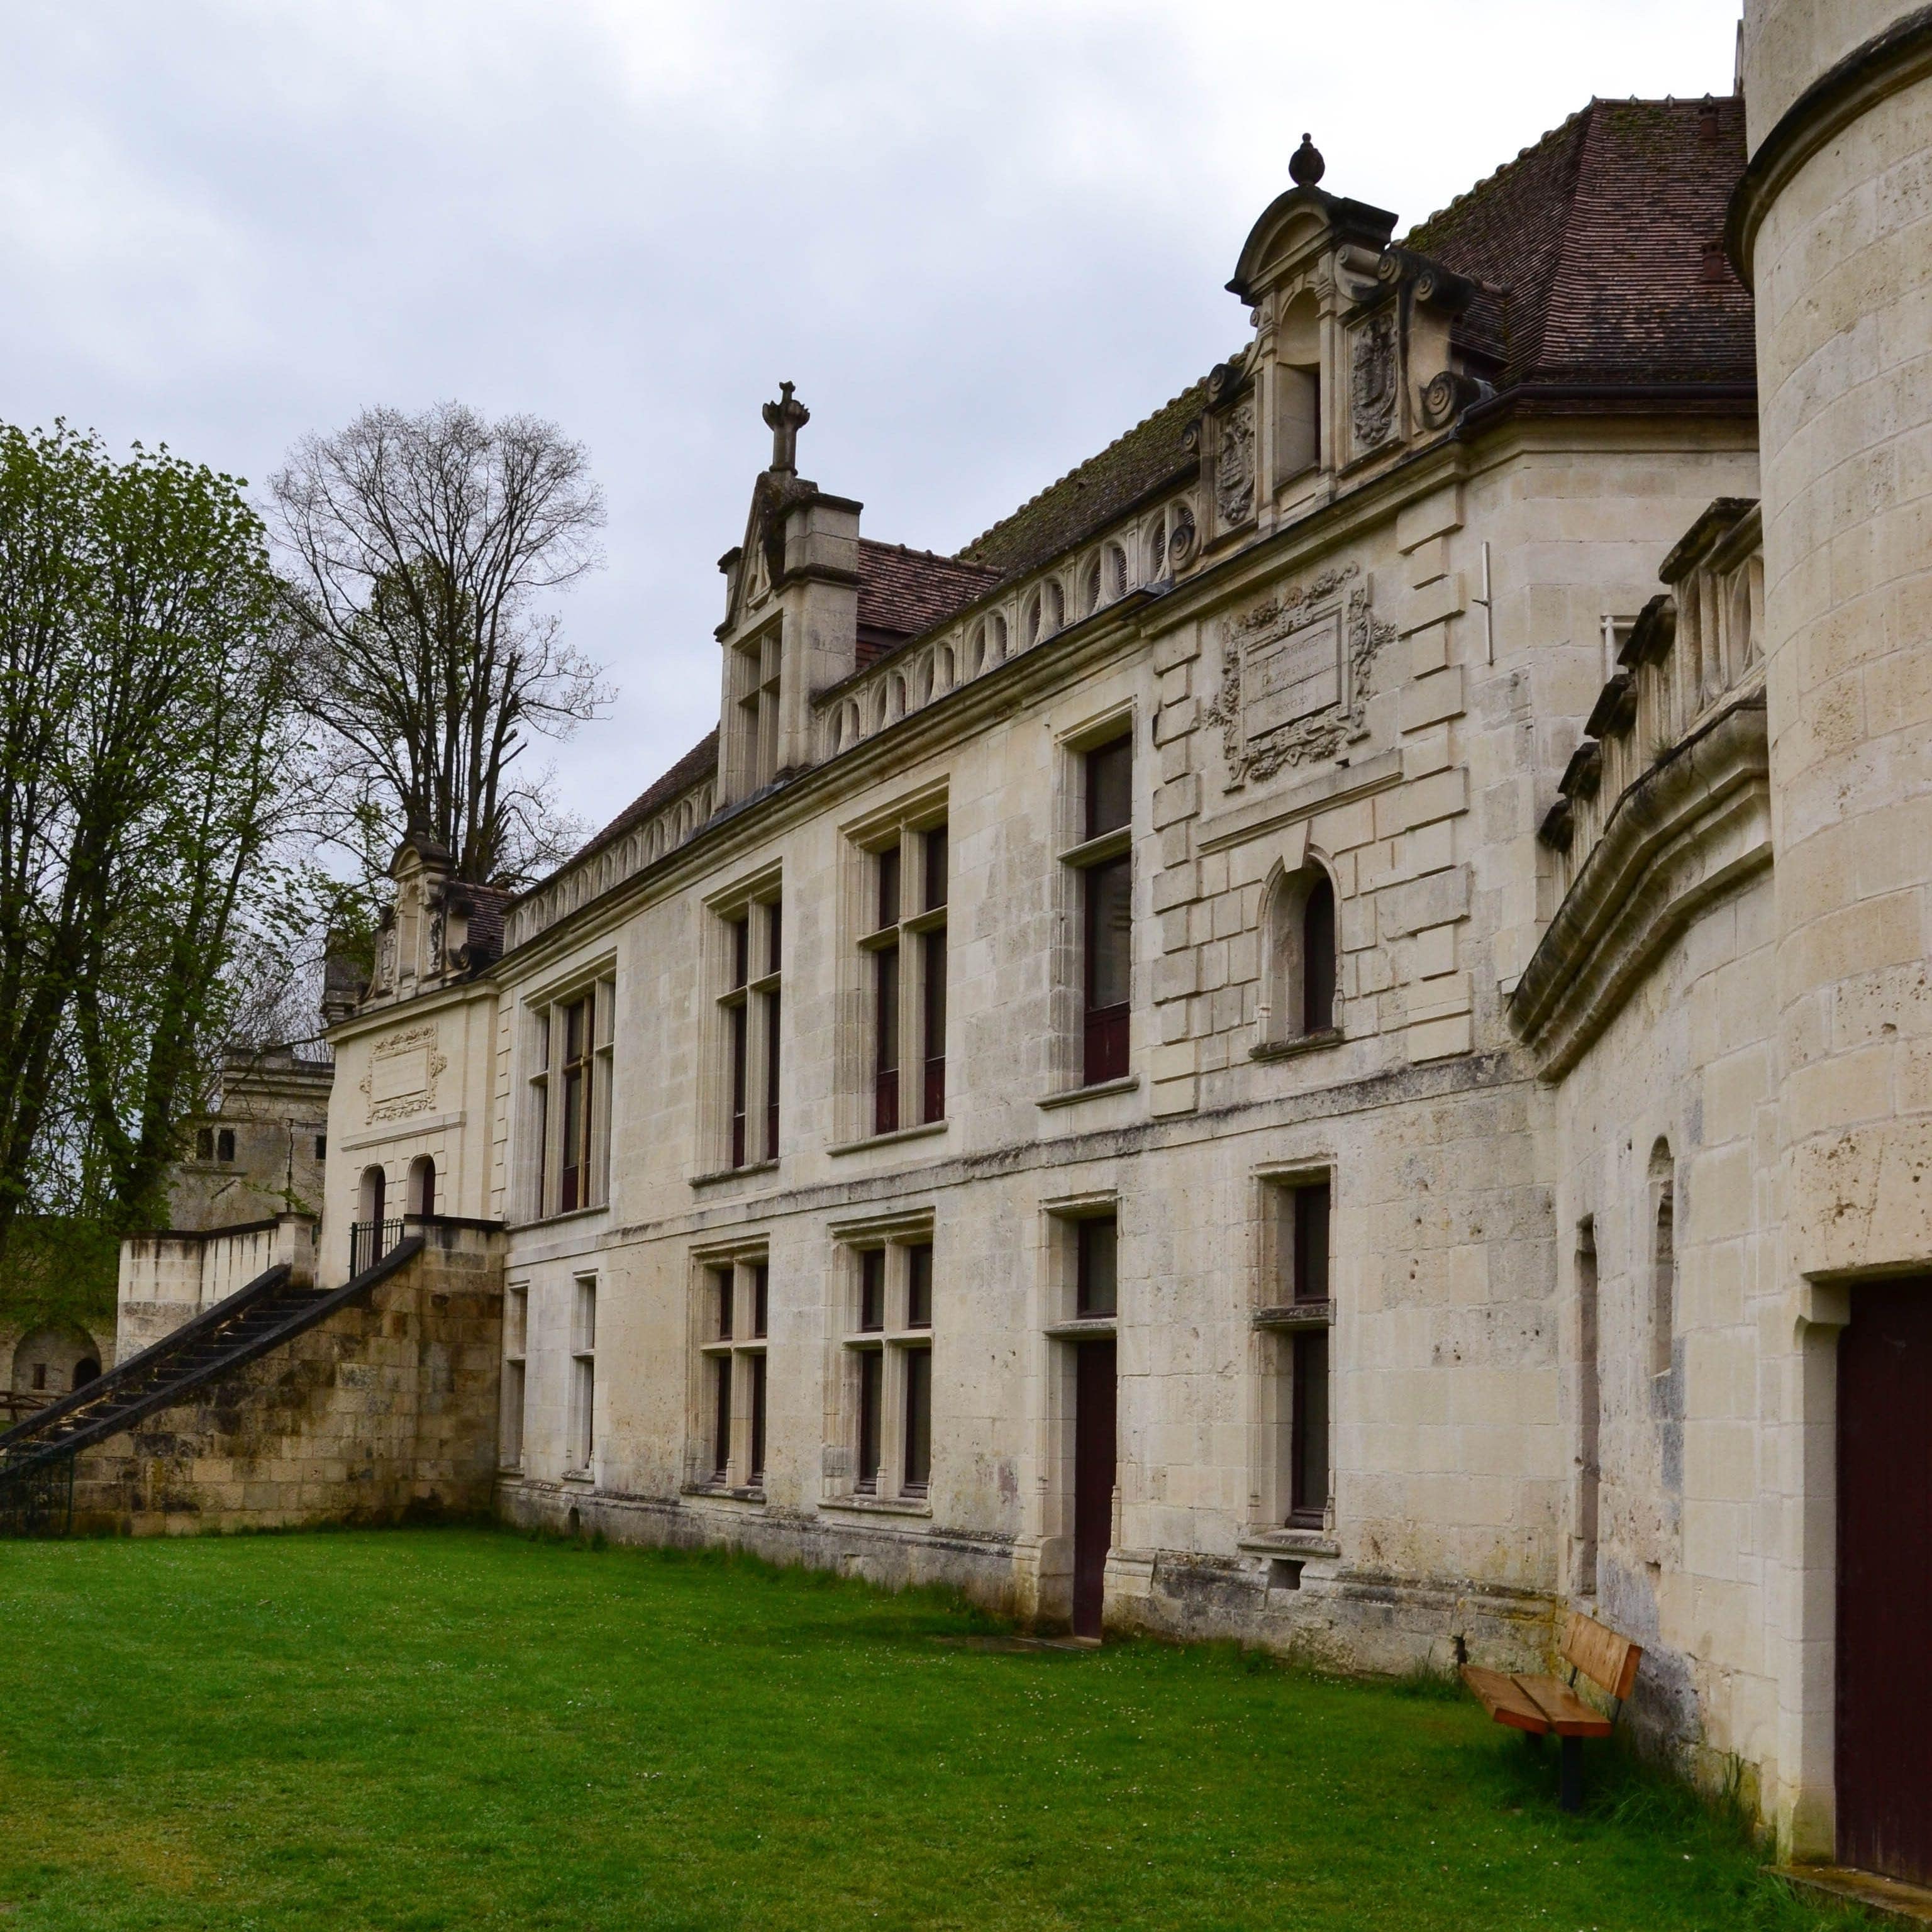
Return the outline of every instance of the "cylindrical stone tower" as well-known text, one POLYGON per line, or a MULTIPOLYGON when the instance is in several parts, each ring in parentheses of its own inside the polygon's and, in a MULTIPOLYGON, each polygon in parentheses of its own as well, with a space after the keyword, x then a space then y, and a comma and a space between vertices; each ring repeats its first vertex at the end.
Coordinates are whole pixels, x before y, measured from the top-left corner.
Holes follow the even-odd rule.
MULTIPOLYGON (((1932 11, 1886 0, 1747 0, 1742 56, 1751 161, 1731 212, 1730 250, 1756 296, 1781 1069, 1775 1187, 1797 1341, 1792 1374, 1766 1396, 1766 1420, 1784 1425, 1786 1559, 1778 1617, 1784 1700, 1776 1805, 1787 1843, 1798 1856, 1862 1861, 1855 1783, 1880 1747, 1852 1748, 1864 1692, 1846 1672, 1854 1616, 1888 1612, 1883 1565, 1846 1598, 1855 1522, 1838 1488, 1850 1340, 1873 1333, 1882 1278, 1932 1274, 1932 11)), ((1911 1454, 1904 1454, 1894 1508, 1912 1514, 1911 1454)))

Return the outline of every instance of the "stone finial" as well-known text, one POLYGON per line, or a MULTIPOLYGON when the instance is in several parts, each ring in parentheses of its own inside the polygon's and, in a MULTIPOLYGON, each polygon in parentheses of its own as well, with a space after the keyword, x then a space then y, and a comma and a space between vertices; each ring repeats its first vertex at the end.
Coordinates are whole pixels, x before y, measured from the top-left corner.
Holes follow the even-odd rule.
POLYGON ((773 433, 773 447, 770 470, 787 475, 796 474, 796 441, 798 430, 810 420, 809 410, 794 398, 794 383, 788 381, 781 382, 781 399, 764 404, 762 418, 773 433))
POLYGON ((1313 146, 1310 134, 1304 132, 1300 145, 1290 159, 1288 170, 1292 180, 1299 187, 1312 188, 1319 182, 1325 171, 1325 162, 1320 152, 1313 146))

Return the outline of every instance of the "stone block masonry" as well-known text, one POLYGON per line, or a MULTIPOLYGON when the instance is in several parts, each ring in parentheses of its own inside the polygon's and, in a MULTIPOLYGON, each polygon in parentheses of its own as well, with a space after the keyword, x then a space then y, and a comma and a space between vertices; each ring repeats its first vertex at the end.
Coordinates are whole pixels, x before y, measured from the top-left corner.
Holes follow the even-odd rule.
POLYGON ((433 1219, 410 1224, 426 1238, 420 1254, 278 1350, 242 1366, 78 1458, 74 1517, 76 1530, 147 1534, 348 1523, 366 1525, 484 1516, 490 1511, 496 1467, 502 1312, 500 1235, 488 1226, 433 1219))

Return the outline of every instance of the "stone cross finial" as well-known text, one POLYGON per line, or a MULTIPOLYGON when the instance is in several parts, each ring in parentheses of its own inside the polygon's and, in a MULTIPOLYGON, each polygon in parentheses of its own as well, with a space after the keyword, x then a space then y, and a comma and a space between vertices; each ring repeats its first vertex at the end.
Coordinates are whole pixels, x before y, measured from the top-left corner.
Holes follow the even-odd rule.
POLYGON ((1300 187, 1313 187, 1319 182, 1325 171, 1325 162, 1319 151, 1313 146, 1310 134, 1304 132, 1300 145, 1290 159, 1288 171, 1294 182, 1300 187))
POLYGON ((764 405, 763 420, 773 431, 773 448, 770 468, 773 472, 790 475, 796 472, 796 446, 797 431, 811 419, 808 410, 794 398, 794 383, 788 381, 781 382, 781 400, 764 405))

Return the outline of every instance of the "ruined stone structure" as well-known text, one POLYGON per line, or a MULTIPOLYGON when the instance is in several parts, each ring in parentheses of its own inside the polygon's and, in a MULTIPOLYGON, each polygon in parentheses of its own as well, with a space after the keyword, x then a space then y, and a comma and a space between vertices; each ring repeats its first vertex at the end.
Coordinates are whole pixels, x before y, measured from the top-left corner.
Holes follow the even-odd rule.
POLYGON ((319 1213, 323 1194, 328 1112, 333 1070, 327 1059, 303 1058, 287 1046, 230 1052, 224 1063, 220 1091, 208 1114, 191 1126, 188 1154, 170 1172, 170 1226, 178 1229, 212 1230, 285 1213, 319 1213))
MULTIPOLYGON (((1924 1753, 1893 1761, 1899 1727, 1932 1725, 1921 1672, 1874 1705, 1869 1658, 1902 1678, 1932 1564, 1932 992, 1927 988, 1932 404, 1924 284, 1932 270, 1932 19, 1878 1, 1752 0, 1738 98, 1597 102, 1399 241, 1394 215, 1332 193, 1306 140, 1234 267, 1250 332, 1238 354, 952 557, 862 536, 860 505, 798 474, 806 408, 785 385, 740 544, 726 555, 719 727, 555 874, 505 908, 478 899, 426 840, 406 842, 375 979, 338 1010, 319 1282, 345 1282, 416 1230, 473 1226, 490 1369, 463 1384, 494 1432, 502 1515, 642 1540, 722 1543, 889 1581, 943 1580, 1045 1624, 1235 1637, 1360 1668, 1539 1658, 1559 1606, 1584 1605, 1647 1648, 1631 1719, 1712 1781, 1738 1775, 1792 1852, 1932 1881, 1924 1753)), ((255 1492, 251 1520, 325 1511, 328 1495, 255 1492)))

